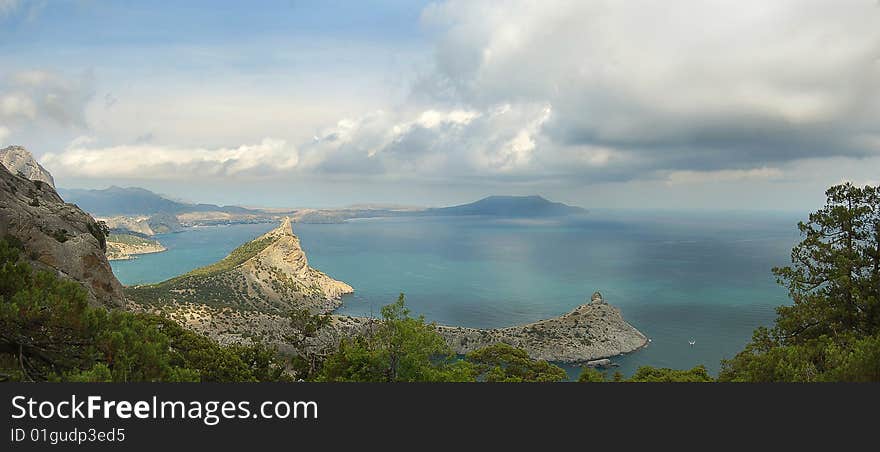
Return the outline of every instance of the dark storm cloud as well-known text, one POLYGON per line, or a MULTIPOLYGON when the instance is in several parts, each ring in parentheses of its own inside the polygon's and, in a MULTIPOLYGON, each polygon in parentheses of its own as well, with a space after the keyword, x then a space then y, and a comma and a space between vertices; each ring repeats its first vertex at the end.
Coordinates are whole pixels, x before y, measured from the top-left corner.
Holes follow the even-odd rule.
POLYGON ((449 2, 427 9, 423 21, 441 32, 434 71, 417 82, 417 98, 451 100, 482 107, 504 102, 545 102, 553 107, 553 115, 539 131, 545 139, 534 152, 544 167, 567 166, 573 173, 636 178, 661 170, 715 170, 753 168, 818 157, 868 157, 880 152, 880 38, 880 12, 872 2, 781 1, 764 4, 733 2, 566 2, 449 2), (629 156, 625 167, 565 165, 566 147, 595 147, 629 156))

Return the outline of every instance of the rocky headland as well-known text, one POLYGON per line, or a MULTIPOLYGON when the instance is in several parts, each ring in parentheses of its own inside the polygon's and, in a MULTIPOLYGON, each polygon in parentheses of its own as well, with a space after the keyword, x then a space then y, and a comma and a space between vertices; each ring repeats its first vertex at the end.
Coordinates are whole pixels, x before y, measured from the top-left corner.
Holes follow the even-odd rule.
POLYGON ((579 306, 572 311, 561 316, 532 323, 504 328, 480 329, 438 325, 438 330, 457 353, 464 354, 500 342, 524 349, 533 358, 559 362, 581 362, 618 355, 636 350, 648 344, 647 337, 624 320, 619 310, 605 301, 597 291, 590 302, 579 306))
POLYGON ((109 261, 118 260, 127 260, 132 259, 139 255, 163 252, 167 250, 162 244, 155 240, 131 234, 125 234, 111 233, 107 238, 107 248, 106 255, 109 261))
POLYGON ((354 291, 348 284, 334 279, 320 271, 309 266, 307 258, 298 238, 293 232, 290 220, 286 218, 279 227, 235 249, 224 260, 157 284, 134 286, 125 290, 130 300, 143 304, 151 305, 174 304, 202 304, 215 307, 228 307, 245 311, 256 311, 270 314, 285 313, 294 308, 306 308, 316 312, 329 312, 341 305, 341 295, 354 291))
MULTIPOLYGON (((445 339, 454 353, 463 354, 497 343, 505 343, 524 349, 533 358, 566 363, 585 363, 589 361, 617 356, 637 350, 647 345, 647 337, 624 320, 619 310, 600 298, 580 306, 565 315, 528 324, 494 329, 482 329, 437 325, 437 330, 445 339)), ((210 337, 224 344, 262 342, 274 345, 282 352, 297 353, 286 339, 297 332, 285 315, 250 310, 246 311, 225 307, 210 306, 198 303, 187 303, 148 307, 149 311, 172 318, 183 326, 210 337)), ((317 337, 307 341, 313 349, 324 351, 334 348, 342 338, 367 333, 378 325, 378 319, 340 315, 330 315, 330 326, 321 329, 317 337)))

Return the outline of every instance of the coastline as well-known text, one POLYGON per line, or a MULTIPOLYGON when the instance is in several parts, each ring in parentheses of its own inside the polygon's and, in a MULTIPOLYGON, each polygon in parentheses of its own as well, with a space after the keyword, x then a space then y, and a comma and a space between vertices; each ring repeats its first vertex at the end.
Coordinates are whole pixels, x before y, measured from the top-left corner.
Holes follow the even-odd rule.
MULTIPOLYGON (((560 363, 575 364, 632 353, 650 344, 646 336, 623 319, 619 309, 602 301, 594 301, 580 306, 564 315, 531 323, 491 329, 482 329, 442 325, 435 326, 455 353, 463 355, 480 348, 501 342, 524 349, 532 358, 560 363)), ((288 318, 276 314, 191 303, 180 303, 153 307, 140 306, 141 310, 150 311, 171 318, 185 327, 225 344, 261 342, 276 346, 282 353, 293 354, 297 353, 285 339, 294 331, 288 318)), ((363 333, 376 326, 380 319, 334 314, 335 308, 328 311, 331 321, 308 345, 316 350, 334 346, 342 339, 363 333)))
POLYGON ((108 249, 106 254, 108 261, 120 261, 136 259, 138 255, 142 255, 160 253, 168 250, 162 244, 137 246, 123 244, 116 242, 108 242, 107 247, 108 249), (110 250, 112 246, 114 249, 110 250))
POLYGON ((526 350, 532 358, 561 363, 583 363, 597 359, 608 358, 636 351, 647 346, 649 342, 646 336, 623 319, 619 309, 606 303, 600 300, 581 305, 570 312, 561 316, 521 325, 491 329, 478 329, 440 325, 438 329, 456 353, 464 354, 500 342, 509 344, 526 350))

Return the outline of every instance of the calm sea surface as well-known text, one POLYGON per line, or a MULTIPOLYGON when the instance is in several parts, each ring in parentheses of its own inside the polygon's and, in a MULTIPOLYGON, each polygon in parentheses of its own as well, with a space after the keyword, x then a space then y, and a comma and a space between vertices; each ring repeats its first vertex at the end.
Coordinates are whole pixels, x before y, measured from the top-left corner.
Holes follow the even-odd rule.
MULTIPOLYGON (((648 348, 614 359, 628 376, 640 365, 686 368, 702 363, 716 374, 721 359, 733 356, 750 338, 754 327, 773 323, 774 307, 788 302, 785 290, 775 283, 770 268, 788 263, 791 246, 799 240, 795 226, 799 214, 596 211, 583 217, 561 220, 508 220, 483 217, 366 219, 339 224, 294 224, 312 266, 352 285, 357 292, 345 298, 340 313, 354 315, 378 315, 379 309, 403 292, 412 311, 438 323, 476 327, 502 327, 561 315, 587 300, 598 289, 608 302, 620 308, 625 318, 653 340, 648 348)), ((223 258, 233 248, 275 227, 265 224, 198 228, 157 237, 169 251, 111 264, 123 284, 158 282, 223 258)), ((578 369, 567 369, 574 376, 578 369)))

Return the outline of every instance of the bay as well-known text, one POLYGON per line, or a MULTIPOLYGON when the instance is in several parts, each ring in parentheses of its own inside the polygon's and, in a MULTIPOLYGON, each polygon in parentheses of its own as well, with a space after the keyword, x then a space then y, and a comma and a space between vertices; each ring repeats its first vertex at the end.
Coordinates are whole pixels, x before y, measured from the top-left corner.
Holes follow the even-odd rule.
MULTIPOLYGON (((791 246, 799 240, 795 225, 802 214, 755 212, 688 212, 599 210, 582 217, 528 220, 479 217, 386 218, 353 220, 339 224, 294 224, 311 265, 355 287, 355 293, 344 298, 339 314, 377 316, 380 308, 404 292, 412 312, 437 323, 484 328, 507 326, 558 316, 587 301, 595 290, 601 291, 606 301, 621 309, 625 319, 651 338, 649 347, 614 359, 622 373, 629 376, 640 365, 687 368, 702 364, 717 374, 721 359, 731 357, 747 343, 755 327, 772 324, 776 306, 788 303, 785 290, 776 284, 770 268, 788 264, 791 246)), ((169 251, 111 263, 122 284, 155 283, 223 258, 235 247, 275 227, 271 224, 193 228, 182 232, 156 236, 169 251)), ((578 374, 578 366, 565 366, 572 379, 578 374)))

